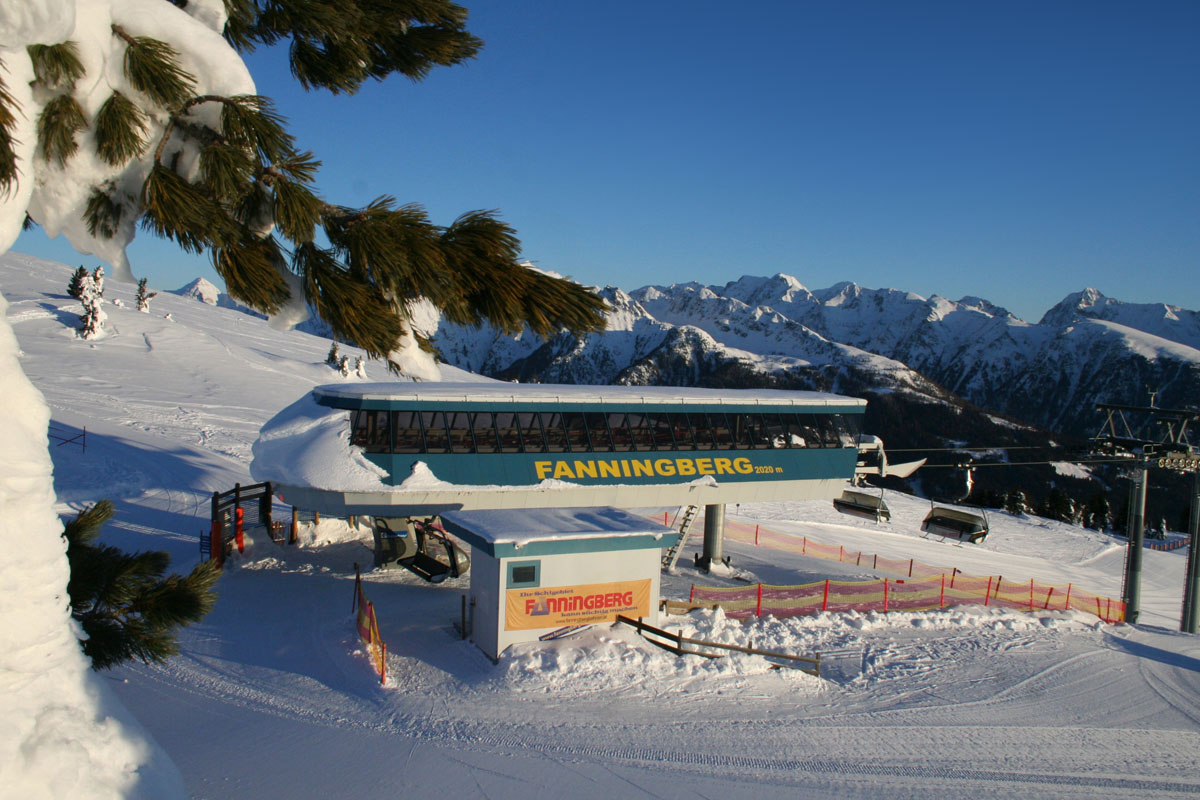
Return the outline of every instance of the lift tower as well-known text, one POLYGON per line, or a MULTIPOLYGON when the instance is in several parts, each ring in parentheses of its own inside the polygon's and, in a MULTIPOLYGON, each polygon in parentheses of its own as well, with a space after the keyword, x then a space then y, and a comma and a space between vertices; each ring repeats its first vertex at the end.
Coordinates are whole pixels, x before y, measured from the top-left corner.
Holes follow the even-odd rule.
POLYGON ((1188 426, 1200 418, 1200 411, 1111 404, 1098 404, 1097 409, 1106 415, 1101 431, 1093 440, 1095 448, 1103 454, 1128 457, 1135 469, 1134 484, 1129 515, 1127 552, 1122 597, 1125 604, 1125 621, 1136 624, 1140 613, 1140 581, 1145 528, 1145 510, 1148 473, 1153 467, 1194 474, 1189 523, 1190 543, 1180 630, 1191 633, 1197 632, 1197 604, 1200 600, 1200 477, 1200 449, 1190 443, 1188 426), (1130 426, 1130 416, 1136 424, 1130 426))

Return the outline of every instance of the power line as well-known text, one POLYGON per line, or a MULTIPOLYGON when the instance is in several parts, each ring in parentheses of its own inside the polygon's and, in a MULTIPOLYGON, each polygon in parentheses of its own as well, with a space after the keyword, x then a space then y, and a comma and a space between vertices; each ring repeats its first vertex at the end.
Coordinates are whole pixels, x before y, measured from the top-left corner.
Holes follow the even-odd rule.
POLYGON ((921 469, 947 468, 956 469, 974 469, 982 467, 1001 467, 1047 465, 1067 463, 1085 465, 1113 463, 1132 463, 1132 458, 1108 458, 1106 459, 1059 459, 1052 461, 1004 462, 973 462, 969 465, 955 464, 924 464, 921 469))
POLYGON ((996 446, 992 447, 982 446, 969 446, 950 448, 884 448, 889 453, 912 452, 969 452, 989 450, 1047 450, 1060 449, 1062 446, 1052 445, 1043 445, 1039 446, 996 446))

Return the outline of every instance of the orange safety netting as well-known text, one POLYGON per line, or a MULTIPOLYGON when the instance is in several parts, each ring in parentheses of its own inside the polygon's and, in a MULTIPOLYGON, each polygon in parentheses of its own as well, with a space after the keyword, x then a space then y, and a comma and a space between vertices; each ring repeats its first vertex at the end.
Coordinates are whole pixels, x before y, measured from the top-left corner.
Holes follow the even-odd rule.
POLYGON ((920 611, 965 604, 977 604, 1025 611, 1048 610, 1077 610, 1087 612, 1109 623, 1124 621, 1124 603, 1082 590, 1072 584, 1057 586, 1031 580, 1019 581, 997 576, 983 577, 966 575, 954 567, 951 571, 907 559, 898 559, 847 550, 842 546, 826 544, 804 537, 790 536, 755 525, 726 520, 725 535, 735 540, 891 573, 903 578, 860 581, 829 580, 796 586, 692 587, 691 603, 720 605, 728 616, 796 616, 825 611, 920 611))
POLYGON ((386 646, 380 635, 376 617, 372 603, 366 599, 359 569, 356 563, 356 574, 354 603, 352 610, 357 609, 356 627, 360 637, 367 646, 369 656, 376 671, 380 676, 381 683, 386 682, 386 646))

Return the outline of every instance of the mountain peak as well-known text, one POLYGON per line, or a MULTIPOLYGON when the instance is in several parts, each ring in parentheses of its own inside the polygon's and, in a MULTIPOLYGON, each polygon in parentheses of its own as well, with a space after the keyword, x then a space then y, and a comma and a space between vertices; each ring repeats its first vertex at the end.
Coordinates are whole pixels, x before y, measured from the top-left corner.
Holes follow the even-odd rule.
POLYGON ((195 299, 206 304, 215 306, 219 304, 221 292, 215 284, 202 277, 198 277, 190 283, 172 292, 174 294, 195 299))

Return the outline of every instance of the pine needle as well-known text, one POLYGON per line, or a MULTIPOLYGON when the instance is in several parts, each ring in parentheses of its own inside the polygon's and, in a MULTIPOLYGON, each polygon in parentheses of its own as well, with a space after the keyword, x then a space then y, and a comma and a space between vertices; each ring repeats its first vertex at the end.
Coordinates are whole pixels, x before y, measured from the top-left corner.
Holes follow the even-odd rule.
POLYGON ((83 110, 75 98, 69 95, 60 95, 49 101, 44 107, 38 119, 38 141, 43 158, 61 167, 78 149, 78 143, 75 137, 77 133, 85 129, 87 125, 83 110))
POLYGON ((65 88, 70 89, 79 78, 83 76, 85 69, 79 57, 77 44, 71 41, 52 45, 36 44, 30 45, 26 48, 32 64, 36 82, 46 89, 65 88))
POLYGON ((167 43, 148 37, 132 37, 119 26, 113 25, 113 32, 125 41, 127 46, 124 59, 124 73, 132 86, 147 95, 153 102, 166 109, 180 108, 194 92, 195 79, 180 67, 177 60, 179 53, 167 43))
POLYGON ((119 166, 140 154, 145 146, 144 134, 147 128, 146 117, 133 101, 118 91, 114 91, 97 112, 95 123, 95 133, 98 153, 104 161, 113 166, 119 166))

